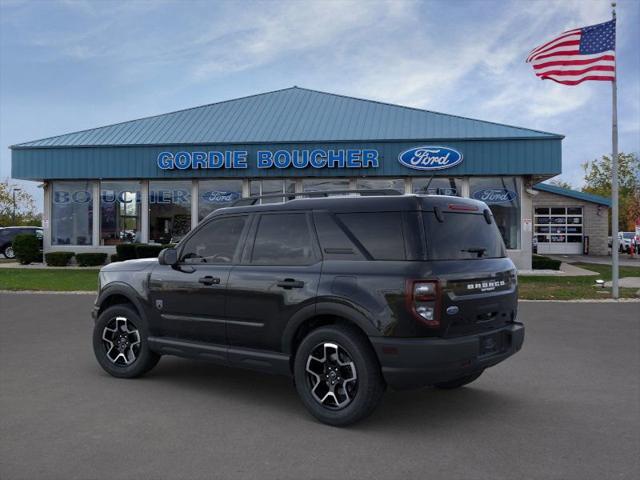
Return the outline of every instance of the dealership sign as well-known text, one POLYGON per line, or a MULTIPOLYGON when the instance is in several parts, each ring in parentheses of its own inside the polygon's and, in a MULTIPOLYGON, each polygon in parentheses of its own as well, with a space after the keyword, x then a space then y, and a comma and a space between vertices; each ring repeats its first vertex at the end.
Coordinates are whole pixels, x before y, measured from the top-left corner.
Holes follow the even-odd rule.
POLYGON ((513 201, 517 198, 517 193, 513 191, 507 189, 495 188, 488 188, 486 189, 478 190, 472 194, 472 198, 482 201, 488 204, 509 203, 513 201))
POLYGON ((356 169, 367 168, 377 168, 379 164, 379 152, 374 149, 314 149, 310 150, 280 150, 274 151, 258 150, 252 158, 247 150, 210 151, 181 151, 174 153, 165 151, 158 154, 156 161, 158 168, 163 170, 236 169, 246 169, 253 165, 260 169, 285 169, 289 168, 304 169, 311 167, 317 169, 352 168, 356 169))
POLYGON ((463 159, 463 155, 458 151, 448 147, 436 146, 421 146, 409 149, 399 154, 398 159, 401 164, 409 168, 428 171, 451 168, 461 163, 463 159))

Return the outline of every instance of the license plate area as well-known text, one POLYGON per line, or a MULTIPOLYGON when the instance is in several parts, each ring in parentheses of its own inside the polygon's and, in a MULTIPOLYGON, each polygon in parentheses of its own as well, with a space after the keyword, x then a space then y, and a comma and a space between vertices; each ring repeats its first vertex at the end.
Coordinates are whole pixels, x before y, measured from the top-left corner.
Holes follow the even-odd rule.
POLYGON ((508 346, 508 337, 502 332, 485 335, 481 335, 479 341, 480 342, 479 349, 479 356, 484 357, 499 354, 505 351, 508 346))

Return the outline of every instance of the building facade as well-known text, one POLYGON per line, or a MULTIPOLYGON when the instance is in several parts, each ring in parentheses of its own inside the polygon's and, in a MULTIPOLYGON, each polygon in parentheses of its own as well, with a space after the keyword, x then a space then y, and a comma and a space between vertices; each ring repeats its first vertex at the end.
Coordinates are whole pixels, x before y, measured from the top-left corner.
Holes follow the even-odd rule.
POLYGON ((530 269, 534 223, 533 201, 539 194, 534 185, 561 172, 561 135, 293 87, 286 89, 39 140, 12 146, 12 177, 44 182, 44 250, 115 252, 115 245, 123 242, 166 243, 178 241, 209 213, 242 197, 280 193, 389 188, 406 193, 453 195, 481 199, 490 206, 510 255, 520 269, 530 269))
POLYGON ((562 188, 542 183, 534 186, 537 194, 533 199, 534 244, 539 254, 576 254, 609 255, 608 235, 610 199, 599 196, 562 188))

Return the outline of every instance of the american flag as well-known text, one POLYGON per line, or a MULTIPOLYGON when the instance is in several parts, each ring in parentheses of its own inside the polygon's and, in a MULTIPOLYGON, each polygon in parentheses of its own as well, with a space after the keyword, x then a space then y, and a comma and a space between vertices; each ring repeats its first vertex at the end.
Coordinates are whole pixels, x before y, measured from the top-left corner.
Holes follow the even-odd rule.
POLYGON ((532 50, 526 61, 532 64, 535 74, 542 79, 549 79, 565 85, 576 85, 588 80, 605 81, 613 81, 615 77, 615 19, 604 23, 567 31, 550 41, 532 50))

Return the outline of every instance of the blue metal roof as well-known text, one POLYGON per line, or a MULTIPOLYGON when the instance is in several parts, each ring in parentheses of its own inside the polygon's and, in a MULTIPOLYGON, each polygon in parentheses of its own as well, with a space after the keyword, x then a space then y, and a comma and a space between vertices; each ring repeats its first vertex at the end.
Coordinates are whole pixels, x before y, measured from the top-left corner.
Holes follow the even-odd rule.
POLYGON ((296 87, 285 89, 101 127, 14 145, 11 149, 23 149, 61 147, 183 145, 320 142, 343 141, 368 141, 372 142, 424 140, 543 139, 562 139, 561 135, 401 106, 333 94, 296 87))
POLYGON ((542 191, 575 199, 589 202, 611 207, 611 200, 608 198, 588 193, 559 187, 554 185, 543 183, 538 183, 532 187, 536 190, 542 191))

